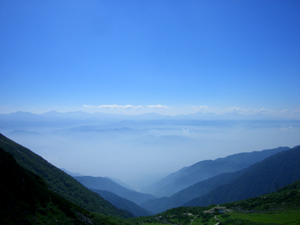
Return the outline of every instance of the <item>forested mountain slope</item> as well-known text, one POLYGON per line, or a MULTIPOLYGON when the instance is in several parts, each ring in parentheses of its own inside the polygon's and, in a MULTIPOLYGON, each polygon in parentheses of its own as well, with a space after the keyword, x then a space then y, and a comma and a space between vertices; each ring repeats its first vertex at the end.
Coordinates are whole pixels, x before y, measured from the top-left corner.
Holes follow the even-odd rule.
POLYGON ((123 217, 130 217, 134 215, 126 211, 117 209, 117 208, 102 198, 97 194, 91 191, 85 187, 73 178, 51 164, 39 156, 28 149, 16 143, 11 140, 0 134, 0 147, 4 149, 7 152, 11 153, 16 160, 18 164, 33 173, 38 175, 42 177, 46 180, 49 185, 49 189, 70 201, 82 207, 87 210, 94 212, 101 213, 107 215, 115 215, 123 217))
POLYGON ((193 199, 201 196, 211 191, 215 188, 221 185, 227 184, 231 182, 243 174, 243 171, 238 171, 233 173, 224 173, 200 182, 178 192, 170 197, 165 197, 148 201, 141 204, 142 207, 154 213, 159 213, 164 211, 175 207, 179 207, 183 205, 187 202, 193 199))
MULTIPOLYGON (((265 163, 265 161, 269 162, 270 166, 282 166, 285 162, 280 161, 280 156, 279 156, 279 161, 277 164, 276 162, 272 163, 272 157, 276 157, 273 159, 276 159, 278 154, 282 154, 286 153, 288 155, 292 153, 290 149, 276 154, 243 170, 238 171, 231 173, 227 173, 221 174, 203 181, 197 183, 175 194, 168 198, 162 198, 158 199, 150 200, 142 204, 141 206, 146 209, 152 212, 157 213, 162 212, 168 209, 185 205, 190 206, 187 202, 192 201, 192 199, 200 198, 204 195, 209 193, 219 186, 229 185, 233 182, 239 178, 244 176, 246 174, 251 172, 257 166, 265 163), (268 161, 270 157, 270 161, 268 161)), ((257 179, 264 174, 258 170, 256 173, 257 179)), ((295 180, 293 179, 288 182, 283 183, 282 185, 287 184, 295 180)), ((272 191, 272 190, 264 192, 264 193, 268 193, 272 191)), ((262 179, 262 183, 264 182, 264 178, 260 178, 262 179)), ((214 202, 210 202, 209 204, 214 204, 214 202)), ((282 174, 278 174, 278 176, 282 176, 282 174)), ((255 193, 255 190, 252 191, 255 193)), ((192 203, 191 206, 194 206, 192 203)), ((274 172, 276 171, 274 168, 274 172)))
POLYGON ((289 150, 281 152, 266 159, 259 163, 253 165, 246 169, 242 175, 230 183, 225 185, 219 186, 204 196, 194 199, 186 203, 185 206, 206 206, 212 204, 218 204, 250 198, 262 195, 276 191, 279 188, 287 185, 300 179, 300 145, 289 150))
POLYGON ((212 224, 235 225, 263 225, 296 224, 300 224, 300 179, 298 181, 279 189, 275 192, 268 194, 235 202, 217 205, 212 205, 205 207, 183 207, 173 208, 153 216, 126 219, 132 221, 134 225, 143 224, 153 224, 157 225, 172 224, 180 224, 184 225, 199 224, 212 224))
POLYGON ((51 191, 47 188, 47 184, 45 180, 39 176, 34 174, 18 165, 12 155, 0 148, 0 175, 1 179, 0 188, 0 224, 59 224, 81 225, 89 223, 90 225, 103 224, 115 224, 107 217, 94 214, 74 204, 51 191))
POLYGON ((142 190, 143 192, 150 193, 158 197, 168 197, 194 184, 212 177, 222 173, 226 173, 238 171, 248 167, 251 165, 279 152, 290 149, 291 148, 285 147, 280 147, 278 148, 260 151, 255 151, 247 153, 240 153, 228 156, 224 158, 219 158, 215 160, 209 160, 201 161, 191 166, 182 168, 182 169, 165 177, 149 187, 142 190))

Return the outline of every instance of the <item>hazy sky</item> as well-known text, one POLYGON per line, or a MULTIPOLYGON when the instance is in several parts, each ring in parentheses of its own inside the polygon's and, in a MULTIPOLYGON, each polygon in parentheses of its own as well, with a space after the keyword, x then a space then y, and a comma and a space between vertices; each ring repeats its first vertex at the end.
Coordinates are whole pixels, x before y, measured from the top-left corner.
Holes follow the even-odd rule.
POLYGON ((45 1, 1 0, 0 8, 0 113, 8 113, 21 110, 39 113, 54 110, 62 112, 80 110, 90 112, 133 113, 156 112, 167 114, 193 113, 197 111, 222 113, 227 112, 253 113, 262 112, 277 114, 300 114, 300 1, 283 0, 213 1, 192 0, 188 1, 165 0, 137 1, 98 1, 57 0, 45 1))
MULTIPOLYGON (((53 110, 60 112, 76 111, 137 114, 152 112, 173 115, 200 112, 221 114, 231 112, 243 114, 261 114, 300 119, 300 1, 282 0, 221 0, 217 1, 211 0, 145 0, 139 1, 79 0, 0 0, 0 114, 21 111, 41 113, 53 110)), ((60 133, 30 134, 10 134, 12 138, 41 155, 55 165, 72 171, 95 176, 111 176, 128 180, 136 180, 150 176, 166 174, 205 159, 212 159, 240 152, 287 146, 292 147, 299 144, 299 124, 270 125, 238 126, 225 128, 201 126, 194 128, 184 124, 167 131, 147 130, 113 133, 73 133, 67 137, 60 133)))

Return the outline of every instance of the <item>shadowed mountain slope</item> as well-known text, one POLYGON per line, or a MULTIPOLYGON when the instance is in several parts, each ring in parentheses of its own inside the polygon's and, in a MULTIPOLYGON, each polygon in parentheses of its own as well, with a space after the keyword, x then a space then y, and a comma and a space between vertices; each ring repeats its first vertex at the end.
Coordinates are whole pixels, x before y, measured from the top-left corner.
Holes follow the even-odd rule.
POLYGON ((205 207, 183 207, 173 208, 156 215, 145 217, 131 218, 127 220, 135 221, 135 224, 212 224, 235 225, 262 225, 271 224, 275 225, 280 224, 299 224, 300 212, 300 179, 298 181, 279 189, 275 192, 257 197, 245 199, 240 201, 233 202, 217 205, 212 205, 205 207))
MULTIPOLYGON (((270 166, 277 166, 281 167, 285 162, 280 162, 280 155, 277 163, 275 160, 272 164, 272 157, 276 157, 273 159, 276 159, 278 154, 292 154, 291 150, 287 150, 276 154, 243 170, 237 171, 232 173, 228 173, 220 174, 216 176, 203 181, 197 183, 175 194, 168 198, 166 197, 158 199, 150 200, 142 204, 141 206, 146 209, 152 212, 157 213, 162 212, 168 209, 185 205, 188 206, 199 206, 196 204, 189 204, 188 201, 194 201, 194 199, 200 198, 206 194, 208 194, 218 188, 222 189, 222 187, 228 185, 228 187, 236 180, 243 177, 245 174, 249 173, 253 170, 256 174, 257 179, 261 179, 263 184, 264 178, 259 177, 264 175, 258 169, 254 170, 252 169, 261 164, 264 165, 269 159, 270 166)), ((287 184, 295 179, 292 179, 288 182, 282 183, 287 184)), ((239 189, 235 189, 235 193, 239 191, 239 189)), ((268 193, 272 191, 268 190, 264 193, 268 193)), ((208 204, 215 204, 215 202, 211 202, 208 204)), ((291 174, 294 170, 289 170, 291 174)), ((283 176, 282 174, 278 174, 278 176, 283 176)), ((274 174, 276 171, 274 168, 274 174)), ((252 191, 255 193, 255 190, 252 191)), ((294 174, 298 174, 297 172, 294 174)), ((295 175, 296 177, 299 175, 295 175)), ((249 190, 246 191, 249 192, 249 190)))
POLYGON ((154 213, 159 213, 172 208, 179 207, 183 205, 187 202, 193 199, 201 196, 208 193, 218 186, 227 184, 231 182, 236 179, 243 174, 243 171, 238 171, 233 173, 224 173, 200 182, 178 192, 170 197, 165 197, 157 199, 150 200, 141 204, 142 207, 154 213))
POLYGON ((0 175, 1 179, 0 188, 0 224, 25 224, 62 224, 79 225, 87 224, 88 221, 90 225, 103 224, 113 224, 108 217, 91 213, 65 199, 51 191, 47 189, 47 184, 45 180, 39 176, 19 166, 11 154, 6 152, 0 147, 0 175))
POLYGON ((147 216, 151 215, 151 213, 145 209, 134 203, 113 193, 108 191, 93 189, 89 189, 91 190, 98 194, 106 200, 118 208, 126 210, 133 214, 133 215, 137 217, 142 216, 147 216))
POLYGON ((244 170, 243 175, 226 185, 219 186, 204 196, 194 199, 186 203, 185 206, 206 206, 212 204, 218 204, 250 198, 262 195, 275 191, 279 188, 287 185, 300 179, 300 145, 290 150, 281 152, 266 159, 259 163, 255 164, 244 170))
POLYGON ((238 211, 242 211, 246 212, 253 211, 259 212, 260 211, 268 211, 294 209, 299 209, 300 205, 300 180, 299 180, 276 190, 276 192, 256 197, 238 201, 237 202, 233 202, 222 204, 227 207, 232 208, 238 211))
POLYGON ((237 171, 248 167, 251 165, 279 152, 290 149, 291 148, 285 147, 279 147, 279 148, 267 150, 250 152, 251 153, 241 153, 228 156, 224 158, 219 158, 215 160, 209 160, 201 161, 191 166, 182 168, 182 169, 176 172, 171 174, 152 185, 148 187, 141 190, 146 193, 150 193, 158 197, 171 196, 175 193, 194 184, 212 177, 222 173, 228 173, 237 171))
POLYGON ((85 186, 90 189, 94 189, 101 190, 109 191, 121 197, 129 200, 139 205, 144 202, 151 199, 155 199, 155 197, 149 194, 145 194, 130 190, 120 185, 108 178, 99 177, 85 176, 81 176, 77 177, 73 177, 85 186))
POLYGON ((38 175, 42 177, 47 181, 49 185, 49 189, 70 201, 78 205, 87 210, 107 215, 115 215, 123 217, 130 217, 134 215, 126 211, 118 209, 102 198, 97 194, 91 191, 78 182, 73 178, 51 164, 39 156, 28 149, 16 143, 11 140, 0 134, 0 147, 4 149, 7 152, 11 153, 16 160, 18 164, 33 173, 38 175))

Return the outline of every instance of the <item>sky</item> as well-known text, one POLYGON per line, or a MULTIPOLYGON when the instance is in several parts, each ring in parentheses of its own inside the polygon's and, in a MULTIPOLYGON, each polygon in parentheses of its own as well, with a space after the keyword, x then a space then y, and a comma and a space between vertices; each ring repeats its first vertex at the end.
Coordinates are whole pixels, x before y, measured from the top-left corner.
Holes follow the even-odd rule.
POLYGON ((296 0, 279 1, 275 0, 228 1, 214 0, 210 1, 192 0, 188 1, 166 0, 140 1, 131 0, 127 1, 95 1, 89 0, 43 1, 1 0, 0 8, 0 113, 9 113, 19 111, 41 113, 53 110, 60 112, 77 111, 136 114, 153 112, 169 115, 187 114, 198 112, 211 112, 219 114, 230 112, 245 114, 265 113, 271 115, 284 115, 289 118, 300 118, 300 28, 300 2, 296 0))
POLYGON ((216 114, 236 113, 246 115, 254 115, 262 114, 267 118, 299 119, 297 123, 271 124, 257 124, 217 127, 180 125, 161 131, 162 126, 149 131, 140 124, 139 130, 132 133, 104 133, 99 136, 99 132, 88 134, 74 132, 73 136, 64 136, 60 133, 41 133, 42 137, 26 131, 36 131, 29 128, 21 134, 17 132, 8 133, 9 137, 34 151, 58 167, 87 175, 106 176, 136 180, 158 173, 166 174, 205 159, 213 159, 240 152, 255 151, 282 146, 294 147, 299 144, 300 94, 300 1, 296 0, 180 0, 151 0, 147 1, 127 0, 53 0, 49 1, 33 0, 0 0, 0 115, 21 111, 39 114, 51 111, 64 112, 82 111, 90 113, 141 114, 154 112, 165 115, 175 115, 199 113, 216 114))

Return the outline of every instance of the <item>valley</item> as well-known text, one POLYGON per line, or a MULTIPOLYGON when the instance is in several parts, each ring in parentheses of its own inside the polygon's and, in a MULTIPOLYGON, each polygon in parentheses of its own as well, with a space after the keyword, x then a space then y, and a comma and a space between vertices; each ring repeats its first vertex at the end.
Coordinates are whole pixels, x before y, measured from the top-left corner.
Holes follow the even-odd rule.
MULTIPOLYGON (((88 210, 85 215, 90 211, 94 214, 89 214, 90 220, 97 224, 102 220, 106 220, 106 224, 240 224, 287 224, 297 224, 299 213, 300 163, 300 146, 292 148, 279 148, 249 153, 242 153, 215 160, 209 163, 216 163, 223 162, 228 165, 234 162, 242 163, 242 158, 253 159, 252 164, 244 169, 242 168, 235 172, 221 173, 205 180, 196 183, 187 188, 180 191, 169 197, 158 198, 152 195, 140 193, 123 187, 108 178, 85 176, 78 176, 73 178, 50 164, 40 157, 24 147, 1 135, 0 140, 0 147, 14 156, 17 162, 33 173, 43 177, 46 183, 46 187, 72 202, 84 208, 79 210, 88 210), (211 189, 203 192, 203 187, 207 188, 212 184, 211 189), (80 186, 78 181, 86 187, 80 186), (82 202, 88 202, 87 206, 82 202)), ((43 216, 38 216, 44 209, 36 207, 32 214, 28 214, 27 219, 33 221, 46 220, 51 215, 43 216)), ((85 220, 73 211, 73 220, 85 224, 85 220)), ((187 171, 192 167, 195 174, 195 165, 183 169, 187 171)), ((56 207, 63 209, 58 200, 56 207)), ((45 187, 40 193, 47 193, 45 187)), ((20 214, 19 221, 25 215, 20 214)), ((7 214, 6 220, 12 220, 7 214)), ((54 203, 48 202, 48 207, 54 203)), ((62 222, 64 216, 59 216, 62 222)), ((195 164, 208 163, 205 161, 195 164)), ((6 208, 2 201, 2 207, 6 208)), ((17 195, 18 191, 12 195, 17 195)), ((20 209, 16 209, 18 213, 20 209)))
MULTIPOLYGON (((0 147, 14 157, 19 166, 43 179, 47 188, 39 191, 47 196, 49 191, 54 193, 74 205, 72 212, 65 212, 60 200, 53 202, 49 198, 35 203, 32 213, 25 217, 32 221, 40 221, 52 217, 52 213, 40 217, 40 212, 44 212, 46 207, 53 207, 62 222, 66 220, 70 214, 74 221, 85 224, 89 221, 95 225, 102 221, 106 224, 250 224, 260 224, 265 220, 274 223, 281 218, 284 224, 290 218, 298 217, 297 210, 277 207, 279 203, 275 201, 266 203, 256 200, 246 208, 245 199, 266 198, 260 197, 272 193, 276 194, 283 188, 300 180, 300 147, 280 147, 250 151, 251 145, 241 151, 212 159, 205 159, 188 164, 165 175, 145 177, 137 182, 128 182, 125 176, 141 173, 145 169, 149 170, 158 165, 146 166, 156 161, 167 167, 169 160, 181 164, 185 163, 176 158, 182 154, 179 149, 192 148, 185 155, 190 158, 199 149, 203 149, 200 141, 206 138, 221 142, 222 138, 234 135, 240 138, 237 132, 248 134, 252 132, 273 130, 272 139, 284 131, 294 140, 300 126, 299 121, 261 121, 227 120, 205 121, 177 118, 142 119, 124 120, 124 118, 112 118, 104 123, 93 115, 81 113, 82 119, 64 120, 71 116, 53 112, 45 115, 39 115, 19 113, 10 115, 0 116, 0 124, 4 125, 7 135, 0 134, 0 147), (104 175, 108 168, 123 175, 117 178, 104 175), (100 172, 103 176, 84 175, 89 171, 82 168, 100 172), (52 156, 59 157, 62 169, 57 168, 52 162, 57 162, 52 156), (7 123, 9 117, 18 123, 7 123), (133 166, 130 170, 124 168, 129 164, 133 166), (70 171, 70 162, 76 169, 70 171), (33 146, 35 151, 23 146, 33 146), (140 161, 138 165, 133 165, 136 160, 140 161), (14 126, 23 127, 20 131, 14 126), (156 154, 163 149, 164 153, 156 154), (85 220, 81 215, 84 211, 85 220), (88 125, 91 123, 99 125, 88 125)), ((285 202, 281 199, 283 205, 288 206, 292 200, 290 198, 285 202)), ((158 170, 163 171, 160 165, 151 174, 158 170)), ((19 196, 17 190, 10 196, 19 196)), ((223 142, 225 148, 230 148, 223 142)), ((28 200, 20 199, 22 203, 28 200)))
MULTIPOLYGON (((205 172, 202 177, 193 175, 191 167, 187 172, 191 174, 185 178, 173 177, 172 173, 180 170, 184 175, 184 168, 202 161, 208 161, 195 166, 202 166, 204 170, 210 161, 236 154, 287 146, 292 147, 298 144, 298 135, 300 131, 300 120, 265 120, 258 117, 243 117, 239 119, 226 119, 237 115, 225 115, 208 120, 205 119, 205 114, 197 113, 192 115, 164 116, 158 114, 144 115, 114 115, 97 113, 93 114, 81 112, 73 112, 65 113, 51 112, 39 114, 20 112, 10 114, 0 114, 0 132, 7 137, 25 146, 57 167, 90 176, 99 177, 109 177, 118 179, 126 183, 133 189, 160 197, 169 197, 179 191, 201 180, 217 174, 217 171, 205 172), (166 179, 178 179, 177 184, 173 186, 172 181, 168 187, 166 179), (157 190, 150 186, 163 178, 165 179, 161 185, 156 184, 157 190)), ((232 168, 222 168, 228 172, 243 166, 236 163, 232 168)), ((216 170, 220 166, 216 165, 216 170)))

